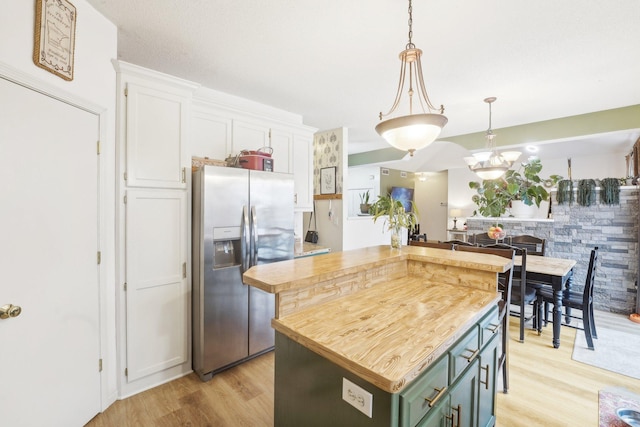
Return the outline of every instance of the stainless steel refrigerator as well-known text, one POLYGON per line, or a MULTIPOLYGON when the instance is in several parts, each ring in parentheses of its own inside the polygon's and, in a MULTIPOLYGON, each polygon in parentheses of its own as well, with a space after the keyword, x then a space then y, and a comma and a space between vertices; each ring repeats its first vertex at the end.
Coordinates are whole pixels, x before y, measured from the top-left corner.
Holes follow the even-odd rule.
POLYGON ((204 382, 214 374, 272 349, 274 345, 274 334, 270 321, 274 317, 275 303, 273 295, 242 283, 242 273, 254 265, 292 259, 294 250, 294 187, 292 175, 228 167, 204 166, 193 174, 193 351, 193 368, 204 382))

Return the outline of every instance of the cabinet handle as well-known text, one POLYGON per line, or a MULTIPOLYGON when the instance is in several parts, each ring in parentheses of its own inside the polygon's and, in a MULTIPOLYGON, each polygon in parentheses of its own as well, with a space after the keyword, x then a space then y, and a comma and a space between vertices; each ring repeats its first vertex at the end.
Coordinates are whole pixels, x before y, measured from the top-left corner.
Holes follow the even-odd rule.
POLYGON ((486 328, 492 333, 495 334, 498 330, 500 328, 500 324, 491 324, 490 327, 486 328))
POLYGON ((489 388, 489 364, 487 364, 486 367, 481 366, 480 369, 482 370, 486 370, 486 377, 485 381, 480 380, 480 384, 484 384, 487 391, 489 388))
MULTIPOLYGON (((452 407, 453 411, 457 411, 457 419, 456 426, 454 427, 460 427, 461 422, 462 408, 460 404, 456 407, 452 407)), ((453 418, 453 414, 452 412, 452 416, 453 418)), ((452 419, 452 423, 453 425, 453 421, 452 419)))
POLYGON ((466 356, 462 354, 460 355, 464 358, 467 359, 469 363, 473 360, 475 359, 479 352, 479 349, 474 350, 470 349, 466 349, 466 351, 470 351, 473 353, 469 356, 466 356))
POLYGON ((182 183, 186 183, 186 169, 184 166, 182 169, 182 183))
POLYGON ((450 420, 450 426, 453 427, 454 427, 453 420, 453 413, 449 414, 451 415, 445 415, 445 417, 449 422, 450 420))
POLYGON ((445 387, 438 389, 439 388, 434 388, 434 390, 438 392, 435 397, 432 398, 432 399, 425 397, 425 401, 429 402, 429 407, 433 407, 438 400, 444 395, 447 389, 446 385, 445 387))

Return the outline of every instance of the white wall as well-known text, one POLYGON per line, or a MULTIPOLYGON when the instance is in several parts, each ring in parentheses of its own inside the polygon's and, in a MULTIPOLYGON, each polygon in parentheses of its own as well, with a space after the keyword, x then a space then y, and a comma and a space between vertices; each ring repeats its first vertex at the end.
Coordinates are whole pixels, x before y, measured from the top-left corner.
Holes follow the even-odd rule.
MULTIPOLYGON (((100 214, 103 226, 101 241, 103 277, 101 276, 103 319, 106 324, 106 334, 102 356, 104 360, 103 389, 103 408, 116 399, 117 391, 116 376, 115 331, 115 224, 115 94, 115 72, 110 60, 117 57, 117 28, 83 0, 74 0, 73 3, 77 10, 74 81, 66 81, 36 66, 32 59, 34 37, 35 1, 23 1, 7 2, 0 17, 0 68, 0 74, 31 85, 47 93, 53 93, 66 99, 71 96, 102 111, 106 121, 101 125, 102 165, 101 178, 104 184, 104 192, 101 196, 100 214)), ((74 206, 66 206, 67 201, 61 201, 65 209, 72 213, 74 206)), ((27 158, 18 160, 28 162, 27 158)))
POLYGON ((369 203, 372 204, 377 200, 380 192, 380 166, 358 166, 358 167, 348 167, 348 176, 347 191, 343 198, 344 202, 348 209, 348 217, 357 217, 360 212, 360 195, 369 191, 369 203))

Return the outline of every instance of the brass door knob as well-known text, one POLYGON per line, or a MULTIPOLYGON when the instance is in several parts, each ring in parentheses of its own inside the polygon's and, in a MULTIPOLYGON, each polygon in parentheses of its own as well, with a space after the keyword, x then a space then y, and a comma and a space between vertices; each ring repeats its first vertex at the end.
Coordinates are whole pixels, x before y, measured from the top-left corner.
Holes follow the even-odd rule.
POLYGON ((0 319, 5 319, 19 316, 20 315, 22 310, 20 306, 16 306, 11 304, 7 304, 0 307, 0 319))

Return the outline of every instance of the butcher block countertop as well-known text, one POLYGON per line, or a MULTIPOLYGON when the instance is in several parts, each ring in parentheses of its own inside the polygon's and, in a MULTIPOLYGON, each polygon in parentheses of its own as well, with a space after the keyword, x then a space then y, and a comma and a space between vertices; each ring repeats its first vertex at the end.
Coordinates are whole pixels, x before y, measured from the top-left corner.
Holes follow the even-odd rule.
POLYGON ((510 267, 511 260, 492 255, 410 246, 397 250, 382 246, 326 254, 320 257, 303 258, 252 267, 243 276, 245 283, 276 295, 276 315, 272 322, 273 329, 391 394, 398 392, 423 372, 475 323, 495 306, 501 295, 497 291, 497 275, 510 267))
POLYGON ((350 251, 334 252, 318 257, 310 257, 254 266, 243 274, 243 282, 268 292, 276 294, 286 290, 305 287, 314 282, 322 281, 389 264, 390 262, 412 260, 437 263, 446 266, 463 267, 496 273, 504 272, 508 265, 503 258, 491 255, 413 246, 405 246, 400 250, 394 250, 387 246, 375 246, 350 251))
POLYGON ((429 284, 418 278, 403 278, 321 305, 312 307, 280 319, 272 319, 272 325, 275 330, 387 392, 395 393, 401 390, 424 371, 476 322, 496 304, 500 297, 498 293, 449 285, 429 284))

